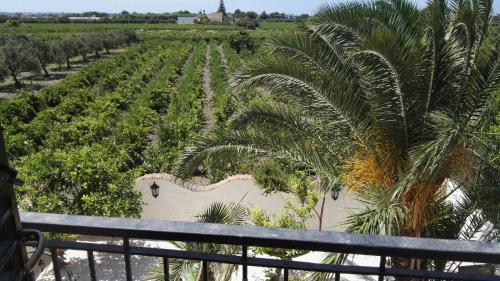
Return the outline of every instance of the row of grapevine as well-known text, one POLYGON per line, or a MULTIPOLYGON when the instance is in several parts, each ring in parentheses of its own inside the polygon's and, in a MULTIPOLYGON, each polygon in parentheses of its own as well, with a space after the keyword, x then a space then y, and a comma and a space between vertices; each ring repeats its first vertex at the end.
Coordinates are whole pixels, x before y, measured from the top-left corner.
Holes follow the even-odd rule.
POLYGON ((72 93, 63 97, 58 105, 43 111, 36 115, 30 123, 22 124, 16 128, 10 127, 5 134, 9 144, 7 148, 10 155, 15 158, 35 152, 41 147, 49 147, 54 148, 67 144, 72 145, 71 139, 79 139, 83 142, 85 138, 92 139, 92 133, 99 130, 97 120, 107 120, 117 112, 112 107, 125 106, 128 97, 120 93, 127 93, 127 87, 133 87, 129 80, 131 76, 136 76, 137 81, 143 79, 136 73, 147 66, 143 63, 156 56, 158 50, 154 51, 142 48, 137 52, 132 52, 135 57, 126 57, 129 61, 120 61, 120 67, 114 72, 104 76, 91 88, 77 89, 72 93))
MULTIPOLYGON (((249 62, 256 57, 251 52, 245 51, 242 52, 238 55, 230 46, 229 42, 224 42, 221 44, 227 63, 227 68, 230 76, 235 74, 240 71, 244 64, 249 62)), ((249 105, 248 104, 256 101, 263 97, 255 90, 248 90, 246 91, 233 93, 233 101, 236 100, 240 103, 249 105)))
POLYGON ((215 118, 215 127, 225 127, 228 120, 235 111, 236 110, 234 101, 233 101, 231 93, 228 88, 229 84, 228 70, 222 59, 220 50, 218 45, 213 42, 211 48, 210 72, 211 78, 211 88, 214 93, 212 101, 213 114, 215 118))
POLYGON ((26 181, 26 185, 19 190, 22 208, 36 211, 75 214, 136 217, 140 214, 141 202, 139 195, 133 189, 134 180, 140 173, 141 153, 147 145, 144 141, 152 130, 159 117, 154 103, 156 83, 164 79, 173 80, 188 52, 180 43, 158 44, 147 45, 144 55, 140 59, 140 67, 116 86, 113 92, 105 93, 94 100, 90 111, 85 115, 75 118, 66 124, 52 129, 48 134, 54 137, 59 136, 61 141, 56 145, 45 141, 39 151, 21 159, 16 164, 20 177, 26 181))
POLYGON ((132 48, 127 52, 116 56, 110 60, 97 62, 87 65, 78 72, 67 76, 62 83, 55 85, 48 86, 37 92, 33 93, 20 93, 16 99, 0 103, 0 124, 5 128, 14 127, 18 127, 20 123, 25 123, 29 122, 41 111, 56 106, 61 103, 66 96, 73 94, 79 90, 88 89, 92 89, 98 85, 103 89, 110 89, 114 86, 111 82, 112 78, 110 74, 122 71, 128 71, 128 64, 136 58, 143 48, 143 46, 132 48))
POLYGON ((163 117, 158 132, 160 143, 157 151, 151 151, 150 164, 152 170, 161 171, 167 171, 171 169, 174 161, 180 154, 187 144, 198 135, 202 125, 202 97, 203 93, 202 80, 202 68, 204 61, 204 56, 206 49, 206 42, 199 41, 196 45, 190 60, 187 64, 175 90, 171 92, 171 94, 168 99, 168 108, 167 112, 163 117))

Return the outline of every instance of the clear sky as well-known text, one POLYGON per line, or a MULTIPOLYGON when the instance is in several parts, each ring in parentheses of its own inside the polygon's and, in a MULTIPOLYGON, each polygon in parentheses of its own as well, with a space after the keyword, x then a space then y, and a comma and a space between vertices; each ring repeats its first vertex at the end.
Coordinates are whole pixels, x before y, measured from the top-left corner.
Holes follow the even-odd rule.
MULTIPOLYGON (((78 12, 89 11, 112 12, 120 12, 124 10, 140 12, 169 12, 183 10, 188 10, 192 12, 198 12, 199 10, 214 11, 217 9, 219 0, 0 0, 0 11, 5 12, 78 12)), ((259 12, 263 10, 270 11, 277 11, 295 14, 307 13, 312 14, 317 7, 324 3, 330 3, 333 1, 346 1, 344 0, 225 0, 227 11, 233 11, 238 8, 246 11, 251 10, 259 12)), ((500 0, 494 0, 494 10, 500 13, 500 0)), ((419 7, 423 7, 426 0, 413 0, 419 7)))

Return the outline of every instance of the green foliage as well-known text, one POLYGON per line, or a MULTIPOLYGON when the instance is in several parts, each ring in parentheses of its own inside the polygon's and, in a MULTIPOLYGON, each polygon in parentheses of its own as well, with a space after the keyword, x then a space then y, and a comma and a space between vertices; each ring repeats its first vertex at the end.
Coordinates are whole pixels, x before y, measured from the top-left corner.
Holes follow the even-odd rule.
POLYGON ((253 53, 255 53, 257 46, 256 41, 252 38, 248 32, 241 31, 238 33, 233 34, 230 38, 230 46, 235 50, 237 54, 240 54, 241 50, 245 48, 252 52, 253 53))
MULTIPOLYGON (((319 200, 318 196, 311 188, 311 180, 302 172, 297 172, 285 179, 279 179, 286 181, 286 191, 293 193, 293 199, 286 202, 283 212, 271 218, 267 215, 265 211, 261 209, 255 208, 251 210, 251 215, 252 221, 255 225, 263 227, 283 228, 290 229, 305 229, 308 221, 314 216, 314 209, 319 200)), ((257 248, 255 252, 277 257, 281 259, 290 260, 295 257, 306 254, 305 251, 281 249, 263 248, 257 248)), ((278 191, 277 187, 269 186, 265 191, 274 192, 278 191)), ((271 169, 276 169, 276 164, 272 165, 268 164, 271 169)), ((270 185, 274 182, 266 181, 266 184, 270 185)), ((265 177, 268 181, 269 178, 266 174, 265 177)))
MULTIPOLYGON (((205 210, 195 218, 195 222, 200 223, 226 224, 239 225, 244 225, 248 219, 249 213, 247 208, 238 203, 233 203, 227 204, 218 202, 214 202, 205 210)), ((200 261, 178 260, 174 260, 170 259, 170 280, 196 280, 200 278, 202 269, 200 261)), ((177 248, 189 251, 214 253, 218 254, 235 255, 240 254, 241 247, 237 246, 217 244, 185 243, 174 243, 177 248)), ((211 263, 208 269, 209 280, 213 280, 230 281, 232 274, 239 268, 234 265, 211 263)), ((157 281, 164 280, 163 266, 160 261, 160 266, 152 268, 149 274, 142 280, 147 281, 157 281)))
POLYGON ((161 158, 165 161, 161 170, 167 170, 171 169, 172 164, 187 144, 197 136, 201 126, 202 103, 201 96, 203 92, 202 81, 202 64, 206 48, 205 43, 200 42, 196 45, 191 58, 185 68, 176 90, 172 92, 172 96, 169 97, 169 104, 167 114, 162 120, 159 131, 161 158))
POLYGON ((253 170, 252 174, 258 186, 263 189, 266 194, 277 192, 291 192, 290 186, 290 182, 288 174, 279 164, 274 161, 266 161, 256 166, 257 167, 253 170))
POLYGON ((235 111, 236 105, 232 98, 231 92, 228 88, 229 84, 228 70, 223 63, 220 50, 215 44, 212 44, 210 54, 211 58, 209 67, 211 82, 210 86, 214 94, 212 101, 212 107, 214 118, 216 123, 215 126, 221 128, 226 127, 229 119, 235 111))
POLYGON ((8 20, 3 24, 7 27, 14 28, 16 28, 20 26, 20 22, 16 19, 10 19, 8 20))
MULTIPOLYGON (((257 208, 253 208, 255 209, 251 209, 251 219, 253 223, 257 226, 264 227, 281 228, 290 229, 305 229, 305 226, 302 220, 298 219, 294 213, 289 211, 285 211, 279 215, 274 216, 272 219, 266 214, 264 210, 257 208)), ((303 255, 307 253, 306 251, 283 249, 273 248, 265 248, 259 247, 255 249, 255 253, 269 255, 275 257, 286 260, 290 260, 293 258, 303 255)))
POLYGON ((65 151, 44 151, 23 159, 16 165, 19 170, 19 176, 26 182, 26 186, 22 188, 18 194, 22 207, 30 211, 81 215, 122 216, 137 217, 141 210, 140 195, 133 190, 133 184, 137 175, 132 172, 128 173, 121 172, 130 160, 129 155, 123 150, 109 142, 90 146, 84 146, 65 151))

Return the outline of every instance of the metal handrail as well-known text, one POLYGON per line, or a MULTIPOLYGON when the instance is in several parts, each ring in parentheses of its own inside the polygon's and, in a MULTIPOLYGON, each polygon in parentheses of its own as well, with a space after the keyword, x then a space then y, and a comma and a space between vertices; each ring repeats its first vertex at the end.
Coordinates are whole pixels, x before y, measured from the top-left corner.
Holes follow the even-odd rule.
POLYGON ((40 231, 32 229, 24 229, 19 232, 18 236, 24 241, 28 241, 35 240, 37 241, 35 249, 31 256, 25 265, 25 272, 30 273, 33 271, 41 257, 44 251, 46 242, 44 236, 40 231))
POLYGON ((53 249, 71 249, 87 251, 93 260, 93 252, 119 253, 124 255, 127 275, 127 280, 131 280, 130 255, 136 255, 195 260, 206 262, 216 262, 250 266, 282 268, 286 271, 295 270, 342 273, 388 276, 406 276, 414 278, 435 278, 441 280, 500 280, 500 276, 471 275, 467 274, 391 268, 385 268, 385 262, 378 267, 329 265, 248 257, 247 247, 266 247, 380 256, 382 262, 388 257, 399 257, 421 259, 476 262, 483 263, 498 263, 500 259, 500 243, 495 243, 433 239, 420 239, 408 237, 395 237, 301 230, 275 229, 247 226, 208 224, 115 218, 61 215, 38 213, 21 213, 21 220, 24 227, 35 228, 45 232, 114 237, 123 237, 124 245, 107 245, 66 241, 48 241, 47 247, 53 249), (243 246, 241 256, 160 249, 130 246, 129 242, 130 238, 137 239, 209 243, 227 244, 243 246))

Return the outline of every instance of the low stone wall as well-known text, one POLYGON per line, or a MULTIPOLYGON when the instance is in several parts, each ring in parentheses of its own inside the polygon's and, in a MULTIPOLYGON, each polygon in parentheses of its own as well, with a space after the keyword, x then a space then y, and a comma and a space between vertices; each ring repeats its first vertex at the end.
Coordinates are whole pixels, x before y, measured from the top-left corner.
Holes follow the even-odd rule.
POLYGON ((241 181, 243 180, 252 181, 254 180, 253 176, 249 175, 237 175, 231 176, 219 182, 213 184, 207 185, 201 185, 195 184, 191 182, 180 179, 172 175, 164 173, 158 173, 156 174, 148 174, 141 177, 136 180, 136 183, 141 181, 148 180, 164 180, 169 181, 189 190, 195 192, 204 192, 214 190, 234 181, 241 181))

